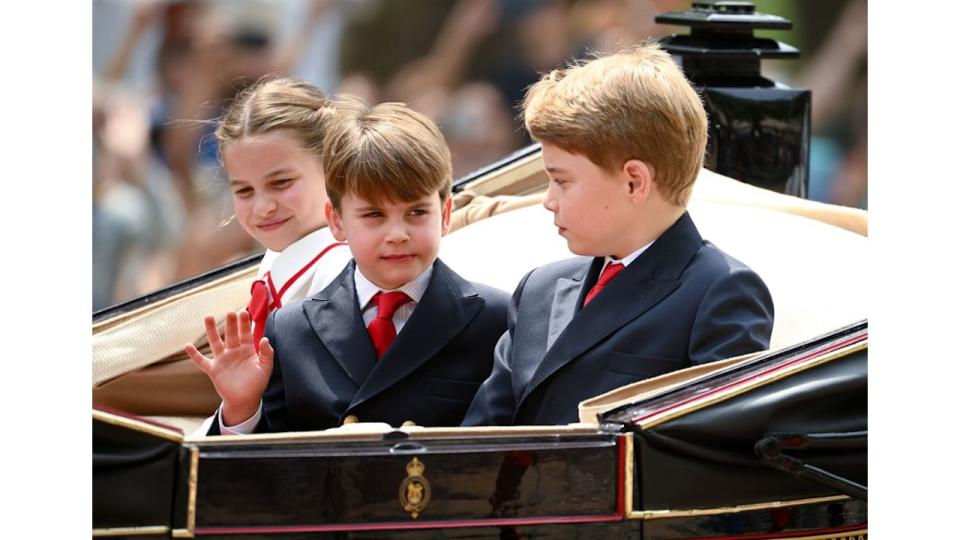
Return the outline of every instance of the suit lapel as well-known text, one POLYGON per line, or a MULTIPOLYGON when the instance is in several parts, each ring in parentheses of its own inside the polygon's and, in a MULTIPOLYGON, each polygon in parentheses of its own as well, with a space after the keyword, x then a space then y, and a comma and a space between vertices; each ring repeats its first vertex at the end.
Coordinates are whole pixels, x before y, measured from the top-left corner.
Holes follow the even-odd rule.
POLYGON ((585 266, 572 277, 558 279, 551 307, 546 346, 544 350, 549 350, 572 320, 577 312, 587 289, 583 284, 591 282, 589 278, 592 276, 594 282, 604 259, 595 258, 591 264, 585 266))
POLYGON ((350 407, 354 407, 389 388, 407 376, 434 356, 448 343, 473 319, 485 303, 474 286, 457 275, 438 259, 435 263, 429 285, 412 315, 384 356, 376 364, 366 380, 358 391, 350 407))
POLYGON ((326 289, 304 302, 303 310, 311 326, 318 337, 336 361, 358 386, 363 384, 376 363, 376 354, 363 323, 355 291, 354 274, 355 262, 351 261, 340 274, 326 289))
POLYGON ((604 259, 595 259, 588 274, 584 273, 578 296, 573 294, 575 290, 571 283, 560 280, 555 294, 545 355, 521 394, 518 407, 533 389, 562 367, 628 323, 636 319, 672 293, 680 284, 678 278, 703 241, 688 214, 684 215, 616 278, 586 307, 578 311, 587 290, 595 281, 604 259), (565 319, 569 321, 554 339, 555 324, 559 325, 565 319), (576 301, 570 302, 575 295, 576 301))

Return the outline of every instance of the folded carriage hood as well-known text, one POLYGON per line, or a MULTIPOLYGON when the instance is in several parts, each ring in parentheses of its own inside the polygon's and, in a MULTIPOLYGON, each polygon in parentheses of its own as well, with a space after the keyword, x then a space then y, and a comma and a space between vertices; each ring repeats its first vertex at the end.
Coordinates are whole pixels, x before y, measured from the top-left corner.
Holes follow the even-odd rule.
POLYGON ((766 354, 704 376, 700 381, 667 391, 658 396, 621 406, 600 416, 601 425, 635 431, 635 510, 644 511, 707 508, 843 494, 837 488, 811 477, 798 477, 774 467, 758 450, 758 442, 780 438, 799 442, 801 436, 812 436, 814 443, 801 448, 783 450, 783 454, 861 487, 867 484, 867 324, 862 322, 782 351, 766 354))

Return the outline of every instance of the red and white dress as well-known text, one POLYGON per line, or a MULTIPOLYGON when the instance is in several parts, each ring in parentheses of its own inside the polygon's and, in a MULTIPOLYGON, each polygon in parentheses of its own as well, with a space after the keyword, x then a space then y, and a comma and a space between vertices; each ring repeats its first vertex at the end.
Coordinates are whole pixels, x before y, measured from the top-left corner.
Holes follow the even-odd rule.
POLYGON ((312 295, 322 290, 340 273, 352 257, 346 243, 336 241, 328 228, 322 228, 296 241, 280 252, 267 250, 261 261, 257 280, 251 285, 251 300, 247 307, 254 322, 254 343, 259 347, 259 341, 263 334, 263 323, 270 312, 283 306, 312 295))

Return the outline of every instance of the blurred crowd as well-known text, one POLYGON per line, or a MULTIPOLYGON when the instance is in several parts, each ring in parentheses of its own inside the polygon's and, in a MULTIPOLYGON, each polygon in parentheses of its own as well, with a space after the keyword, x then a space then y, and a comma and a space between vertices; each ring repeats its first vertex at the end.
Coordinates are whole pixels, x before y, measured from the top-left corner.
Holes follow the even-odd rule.
MULTIPOLYGON (((530 143, 516 114, 525 88, 543 72, 593 51, 611 50, 675 32, 678 28, 654 24, 655 14, 689 8, 689 0, 96 0, 93 5, 94 65, 93 144, 93 310, 100 309, 200 273, 261 249, 231 219, 231 201, 212 135, 218 115, 240 89, 266 75, 288 75, 309 81, 329 95, 349 92, 370 102, 401 101, 436 120, 451 149, 457 178, 530 143)), ((790 70, 767 76, 814 91, 810 198, 864 208, 866 202, 866 0, 839 2, 799 2, 793 7, 798 29, 821 33, 790 70)), ((776 13, 780 3, 757 1, 758 10, 776 13)))

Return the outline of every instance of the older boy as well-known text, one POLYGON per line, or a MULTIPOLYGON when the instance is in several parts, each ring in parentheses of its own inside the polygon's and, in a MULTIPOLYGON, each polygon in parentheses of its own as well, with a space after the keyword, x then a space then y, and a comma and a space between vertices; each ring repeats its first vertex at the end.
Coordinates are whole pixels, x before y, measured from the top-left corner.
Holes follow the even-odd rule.
POLYGON ((699 97, 667 54, 650 44, 548 74, 528 90, 524 105, 525 124, 532 137, 542 143, 544 165, 551 181, 543 203, 573 253, 585 256, 546 265, 527 273, 514 292, 507 332, 497 345, 494 371, 482 386, 465 418, 464 425, 511 424, 552 424, 576 422, 578 402, 626 384, 694 365, 767 348, 772 328, 773 303, 765 284, 751 269, 701 238, 685 208, 702 162, 707 135, 706 115, 699 97))
POLYGON ((437 259, 440 237, 450 229, 451 158, 443 138, 432 121, 400 104, 388 103, 369 108, 358 102, 346 102, 324 145, 328 224, 337 240, 347 241, 354 259, 326 289, 301 303, 281 308, 268 318, 258 357, 255 352, 245 311, 228 320, 224 345, 215 332, 209 336, 216 358, 198 362, 212 379, 224 403, 210 434, 315 430, 336 427, 347 421, 384 422, 397 427, 407 420, 423 426, 458 425, 480 384, 491 372, 493 346, 506 328, 507 293, 466 281, 437 259))

